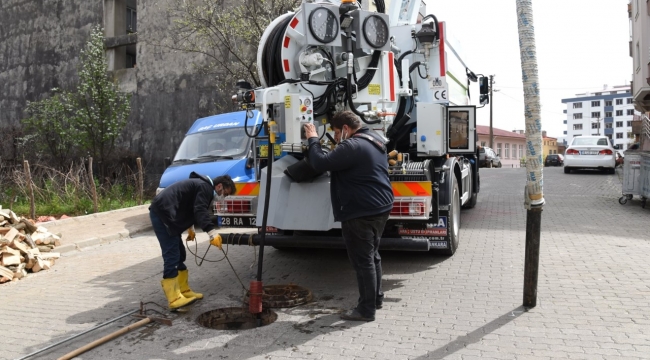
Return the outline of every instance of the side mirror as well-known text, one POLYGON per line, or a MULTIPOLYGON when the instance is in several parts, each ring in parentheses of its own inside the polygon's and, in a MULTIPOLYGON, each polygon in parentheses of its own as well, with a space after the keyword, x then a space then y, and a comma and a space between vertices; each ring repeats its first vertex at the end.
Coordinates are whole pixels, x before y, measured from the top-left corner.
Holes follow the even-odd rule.
POLYGON ((249 169, 253 168, 254 164, 254 158, 252 157, 248 157, 246 161, 246 165, 245 165, 247 169, 249 169))
POLYGON ((485 105, 489 104, 489 95, 485 94, 481 94, 483 95, 480 95, 480 103, 481 105, 485 105))
POLYGON ((169 167, 171 164, 171 159, 170 157, 166 157, 165 156, 164 161, 165 168, 169 167))
POLYGON ((485 95, 489 93, 489 90, 488 77, 482 76, 479 80, 480 93, 481 95, 485 95))

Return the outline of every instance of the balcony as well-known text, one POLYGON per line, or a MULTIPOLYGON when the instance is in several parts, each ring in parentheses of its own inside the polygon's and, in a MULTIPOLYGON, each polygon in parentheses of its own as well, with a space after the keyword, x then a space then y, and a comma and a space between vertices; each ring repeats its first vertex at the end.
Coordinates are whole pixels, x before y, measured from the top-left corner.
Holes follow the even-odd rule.
POLYGON ((604 120, 605 123, 613 123, 613 117, 605 117, 604 120))
POLYGON ((614 129, 612 128, 605 128, 604 130, 604 134, 607 135, 613 135, 614 131, 614 129))
POLYGON ((612 112, 614 111, 614 107, 612 106, 605 106, 604 109, 605 112, 612 112))

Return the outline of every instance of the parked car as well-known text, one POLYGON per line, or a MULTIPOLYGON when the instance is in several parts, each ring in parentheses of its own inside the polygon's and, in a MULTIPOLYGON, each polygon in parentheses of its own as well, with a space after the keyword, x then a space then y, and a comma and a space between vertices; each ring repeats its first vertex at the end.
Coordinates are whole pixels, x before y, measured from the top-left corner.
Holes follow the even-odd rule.
POLYGON ((563 166, 564 164, 564 159, 563 155, 559 154, 549 154, 548 156, 547 154, 544 164, 544 166, 563 166))
POLYGON ((569 173, 573 170, 580 169, 593 169, 604 170, 611 174, 615 173, 616 150, 612 145, 607 136, 575 136, 572 140, 565 153, 564 166, 564 173, 569 173))
POLYGON ((483 146, 479 148, 479 167, 486 167, 490 168, 495 167, 499 168, 502 166, 499 155, 492 149, 488 147, 483 146))

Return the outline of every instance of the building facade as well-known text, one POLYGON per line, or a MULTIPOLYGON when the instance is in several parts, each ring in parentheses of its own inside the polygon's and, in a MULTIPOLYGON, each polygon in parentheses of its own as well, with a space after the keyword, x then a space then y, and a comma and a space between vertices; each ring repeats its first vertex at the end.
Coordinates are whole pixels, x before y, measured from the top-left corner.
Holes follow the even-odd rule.
POLYGON ((574 97, 562 99, 562 103, 566 104, 565 112, 567 117, 564 121, 567 127, 564 133, 568 144, 573 137, 582 135, 586 136, 591 135, 595 136, 605 135, 611 139, 615 145, 620 145, 620 150, 625 150, 634 139, 632 131, 632 123, 635 115, 639 115, 639 111, 635 111, 630 85, 608 87, 606 86, 601 90, 578 94, 574 97))
MULTIPOLYGON (((492 149, 499 155, 503 167, 520 167, 520 160, 526 156, 525 145, 526 141, 526 137, 523 131, 509 131, 496 128, 493 128, 493 144, 496 148, 492 149)), ((489 146, 489 137, 490 131, 489 126, 477 125, 477 135, 478 139, 477 144, 481 146, 489 146)))
POLYGON ((546 135, 546 131, 542 131, 543 149, 543 156, 545 161, 546 156, 550 154, 558 154, 558 142, 557 138, 549 137, 546 135))
MULTIPOLYGON (((159 44, 173 34, 173 20, 169 16, 166 5, 148 0, 53 0, 48 2, 38 1, 2 0, 0 15, 0 117, 0 134, 19 133, 27 102, 50 97, 52 87, 71 91, 78 79, 79 53, 89 39, 92 27, 101 26, 104 30, 108 68, 121 90, 131 95, 131 112, 126 128, 121 136, 119 146, 129 151, 129 156, 142 158, 143 166, 150 182, 156 184, 164 169, 164 158, 173 156, 188 129, 197 118, 214 114, 219 104, 230 103, 231 92, 219 92, 215 77, 198 73, 194 65, 204 63, 206 56, 175 51, 159 44)), ((21 158, 14 141, 6 136, 0 144, 1 161, 15 161, 21 158)))
POLYGON ((629 55, 633 58, 632 79, 632 93, 635 109, 642 114, 635 119, 633 128, 633 132, 636 137, 636 141, 640 142, 641 148, 645 150, 650 150, 650 120, 647 115, 650 110, 650 3, 647 1, 631 0, 628 6, 628 15, 630 23, 630 28, 629 55))

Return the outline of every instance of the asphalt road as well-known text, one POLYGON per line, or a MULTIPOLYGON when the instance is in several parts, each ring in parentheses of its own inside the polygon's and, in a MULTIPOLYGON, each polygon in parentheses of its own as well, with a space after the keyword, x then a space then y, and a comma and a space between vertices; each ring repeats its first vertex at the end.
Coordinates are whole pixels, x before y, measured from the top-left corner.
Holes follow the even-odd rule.
MULTIPOLYGON (((200 268, 191 257, 188 261, 191 287, 207 296, 186 314, 172 315, 174 326, 148 325, 90 351, 78 359, 393 359, 623 359, 650 358, 650 209, 642 209, 637 198, 623 206, 618 204, 621 186, 617 175, 584 172, 563 175, 562 168, 545 168, 544 175, 545 206, 542 217, 541 252, 537 307, 527 311, 522 307, 526 210, 523 206, 525 169, 481 169, 481 191, 476 208, 462 211, 460 248, 452 258, 426 253, 383 252, 385 303, 373 323, 341 322, 338 313, 353 306, 357 297, 355 278, 344 251, 266 249, 264 260, 264 284, 296 284, 310 289, 314 295, 313 303, 288 309, 277 309, 277 322, 253 330, 214 330, 199 326, 195 320, 201 313, 218 308, 242 306, 243 289, 225 261, 209 262, 223 257, 213 248, 200 268)), ((0 359, 15 359, 90 328, 106 320, 138 308, 140 301, 165 304, 160 284, 162 262, 157 242, 151 231, 65 255, 52 269, 0 287, 0 359)), ((228 248, 228 257, 246 285, 256 274, 256 248, 241 246, 228 248)), ((126 318, 33 358, 53 359, 135 321, 126 318)), ((207 236, 199 233, 198 253, 205 253, 207 236)))

